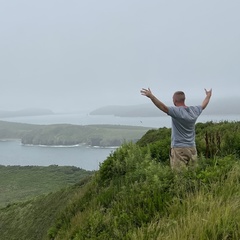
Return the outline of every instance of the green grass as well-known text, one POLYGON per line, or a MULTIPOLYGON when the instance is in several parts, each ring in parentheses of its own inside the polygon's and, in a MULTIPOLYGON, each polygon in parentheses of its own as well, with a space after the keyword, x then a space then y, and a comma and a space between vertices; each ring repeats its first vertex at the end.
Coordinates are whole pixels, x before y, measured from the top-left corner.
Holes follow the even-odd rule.
POLYGON ((197 170, 178 173, 173 173, 168 165, 158 163, 150 158, 150 154, 143 154, 140 148, 135 145, 125 145, 104 162, 83 196, 77 198, 70 204, 52 227, 50 236, 57 239, 172 239, 240 239, 240 189, 239 185, 240 177, 240 161, 233 156, 216 159, 202 159, 197 170))
POLYGON ((3 207, 14 202, 23 201, 27 200, 39 195, 44 194, 51 192, 56 191, 64 187, 72 185, 78 182, 83 178, 93 173, 76 167, 51 165, 47 167, 33 166, 0 166, 0 207, 3 207))
POLYGON ((0 239, 5 240, 37 240, 48 239, 48 230, 50 225, 54 223, 55 220, 58 215, 65 207, 73 197, 78 188, 76 186, 60 190, 56 192, 45 195, 40 196, 26 202, 9 205, 9 206, 0 210, 0 239))
POLYGON ((195 188, 190 194, 186 187, 186 183, 177 185, 181 188, 177 192, 182 194, 176 196, 169 202, 166 210, 168 214, 164 216, 157 216, 149 224, 138 229, 132 233, 131 239, 170 239, 174 240, 181 239, 196 239, 200 240, 225 239, 240 239, 240 201, 239 197, 240 193, 240 187, 239 183, 240 177, 240 164, 238 163, 233 165, 232 169, 221 177, 219 175, 219 181, 213 181, 209 184, 205 184, 193 183, 192 187, 195 188))

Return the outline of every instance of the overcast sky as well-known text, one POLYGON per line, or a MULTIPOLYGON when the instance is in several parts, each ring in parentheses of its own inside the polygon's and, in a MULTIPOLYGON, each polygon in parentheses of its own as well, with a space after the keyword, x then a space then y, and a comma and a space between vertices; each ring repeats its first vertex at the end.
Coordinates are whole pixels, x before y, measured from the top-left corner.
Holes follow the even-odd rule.
POLYGON ((165 102, 172 98, 173 91, 184 90, 189 104, 193 98, 203 99, 205 95, 204 88, 213 88, 213 97, 217 99, 238 96, 240 84, 240 0, 234 0, 102 0, 43 0, 39 1, 27 0, 0 0, 0 70, 1 91, 0 98, 0 110, 18 110, 31 107, 46 108, 56 111, 76 111, 84 109, 92 110, 99 107, 109 105, 130 105, 146 103, 150 100, 140 95, 140 88, 145 87, 150 87, 154 94, 165 102))

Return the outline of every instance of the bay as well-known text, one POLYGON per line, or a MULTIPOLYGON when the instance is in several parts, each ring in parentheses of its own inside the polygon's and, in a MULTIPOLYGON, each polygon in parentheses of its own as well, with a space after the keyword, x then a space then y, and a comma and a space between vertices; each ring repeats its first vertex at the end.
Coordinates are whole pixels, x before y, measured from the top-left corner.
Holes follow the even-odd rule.
POLYGON ((103 162, 115 149, 111 148, 102 148, 83 146, 70 146, 66 147, 60 146, 51 147, 47 146, 42 146, 22 145, 20 140, 16 140, 12 141, 0 141, 0 165, 6 165, 33 166, 47 166, 51 165, 68 166, 75 166, 83 169, 92 171, 99 169, 99 164, 103 162))
MULTIPOLYGON (((96 148, 83 145, 66 147, 62 146, 55 147, 43 146, 28 146, 22 145, 20 141, 0 141, 0 165, 17 165, 24 166, 28 165, 43 166, 48 166, 54 164, 61 166, 65 166, 66 165, 79 167, 88 170, 99 170, 99 164, 103 162, 115 149, 113 148, 96 148)), ((156 128, 167 127, 171 127, 171 121, 168 116, 158 117, 124 117, 108 116, 90 115, 86 113, 79 113, 77 114, 59 114, 40 116, 35 116, 8 118, 0 119, 4 121, 34 124, 59 124, 63 123, 80 125, 103 124, 125 125, 134 126, 139 126, 156 128)), ((240 121, 240 115, 201 115, 196 122, 204 122, 211 121, 215 122, 226 121, 240 121)))

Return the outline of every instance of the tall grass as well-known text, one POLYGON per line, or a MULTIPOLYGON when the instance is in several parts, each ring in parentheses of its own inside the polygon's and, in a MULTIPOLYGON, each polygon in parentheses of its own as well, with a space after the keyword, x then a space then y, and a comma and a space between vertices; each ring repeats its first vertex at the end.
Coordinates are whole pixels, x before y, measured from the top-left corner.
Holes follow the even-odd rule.
POLYGON ((161 164, 152 160, 149 153, 144 154, 139 147, 133 144, 126 144, 120 148, 105 161, 89 186, 83 198, 77 199, 70 207, 79 206, 74 208, 74 216, 58 227, 52 239, 152 239, 240 239, 240 214, 239 201, 240 189, 239 185, 240 173, 240 164, 234 156, 227 156, 223 158, 209 160, 201 159, 199 167, 192 171, 184 171, 180 173, 174 173, 167 164, 161 164))
POLYGON ((231 239, 240 239, 240 187, 239 183, 240 175, 240 165, 235 165, 231 171, 218 183, 213 182, 207 187, 209 188, 195 186, 195 189, 200 189, 198 191, 191 193, 186 193, 184 198, 180 199, 176 197, 169 203, 168 210, 168 215, 160 218, 154 217, 156 218, 145 227, 141 227, 134 232, 131 239, 169 239, 173 240, 190 239, 204 240, 231 239))

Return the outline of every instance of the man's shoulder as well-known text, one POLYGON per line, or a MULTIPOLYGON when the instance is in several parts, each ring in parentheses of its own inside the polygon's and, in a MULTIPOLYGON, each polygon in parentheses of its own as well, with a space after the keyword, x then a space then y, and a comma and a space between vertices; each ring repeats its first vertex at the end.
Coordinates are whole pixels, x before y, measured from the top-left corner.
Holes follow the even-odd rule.
POLYGON ((189 109, 194 113, 198 115, 201 114, 202 110, 202 106, 201 105, 197 105, 195 106, 189 106, 189 109))
POLYGON ((200 105, 197 105, 193 106, 189 106, 189 108, 194 110, 198 110, 202 111, 202 106, 200 105))
POLYGON ((198 105, 194 106, 172 106, 168 108, 169 110, 168 114, 171 116, 175 116, 175 117, 179 116, 180 117, 184 117, 189 115, 194 116, 199 116, 201 114, 202 110, 202 109, 201 105, 198 105))

